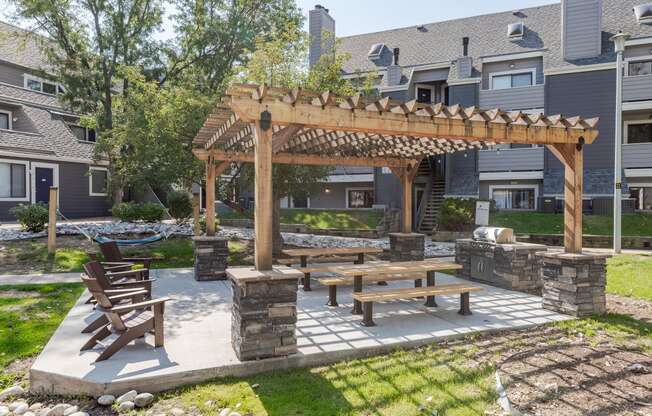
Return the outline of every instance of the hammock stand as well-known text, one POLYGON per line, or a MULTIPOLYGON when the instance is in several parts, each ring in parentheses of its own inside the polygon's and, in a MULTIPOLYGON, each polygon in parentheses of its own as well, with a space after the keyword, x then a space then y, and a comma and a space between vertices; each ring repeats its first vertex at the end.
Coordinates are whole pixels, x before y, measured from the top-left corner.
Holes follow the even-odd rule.
POLYGON ((129 240, 123 239, 114 239, 98 234, 93 235, 68 219, 57 209, 58 214, 65 220, 67 221, 90 241, 93 241, 99 244, 110 242, 115 242, 119 246, 137 246, 149 244, 168 238, 170 234, 162 233, 157 233, 151 236, 139 239, 133 239, 129 240))

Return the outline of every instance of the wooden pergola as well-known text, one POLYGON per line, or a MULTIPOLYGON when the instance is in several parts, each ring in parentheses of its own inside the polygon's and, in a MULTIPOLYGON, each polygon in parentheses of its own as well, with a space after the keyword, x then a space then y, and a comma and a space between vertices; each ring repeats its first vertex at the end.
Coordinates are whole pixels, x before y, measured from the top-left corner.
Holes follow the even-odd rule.
MULTIPOLYGON (((360 95, 343 97, 327 92, 319 94, 302 91, 254 85, 237 84, 230 87, 222 101, 207 119, 194 140, 196 157, 206 162, 206 180, 209 185, 233 162, 253 162, 255 167, 255 265, 257 270, 270 270, 272 266, 272 163, 315 165, 389 167, 402 181, 402 232, 412 232, 412 182, 420 162, 424 157, 473 149, 484 149, 499 143, 538 144, 547 146, 565 166, 565 251, 578 254, 582 249, 583 145, 592 143, 597 137, 597 118, 588 119, 502 111, 498 109, 487 110, 471 107, 420 104, 415 101, 400 102, 385 98, 370 102, 360 95)), ((215 187, 206 186, 206 213, 207 235, 215 235, 214 211, 215 187)))

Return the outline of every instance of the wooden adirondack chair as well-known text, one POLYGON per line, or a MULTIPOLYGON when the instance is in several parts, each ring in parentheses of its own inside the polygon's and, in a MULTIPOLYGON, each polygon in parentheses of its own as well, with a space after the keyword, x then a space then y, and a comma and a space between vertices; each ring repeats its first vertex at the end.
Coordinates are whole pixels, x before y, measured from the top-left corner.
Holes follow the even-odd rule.
POLYGON ((97 252, 87 251, 86 253, 90 261, 98 261, 103 267, 106 272, 111 272, 128 271, 132 269, 134 263, 124 262, 117 263, 115 262, 109 262, 101 261, 99 256, 97 252))
MULTIPOLYGON (((155 340, 154 347, 160 347, 164 346, 164 304, 170 298, 160 298, 134 303, 120 304, 119 301, 126 298, 133 299, 135 292, 108 297, 98 280, 82 275, 82 280, 98 302, 96 309, 104 313, 109 323, 96 332, 82 347, 81 351, 90 350, 98 344, 103 345, 102 341, 113 334, 119 336, 114 341, 105 347, 95 362, 106 360, 132 341, 143 336, 149 332, 153 332, 155 340)), ((146 291, 140 291, 142 296, 146 291)))
MULTIPOLYGON (((141 270, 136 270, 124 272, 110 273, 107 274, 99 262, 95 261, 87 263, 83 266, 87 276, 96 280, 107 296, 111 296, 136 291, 145 291, 144 299, 150 299, 151 295, 152 283, 156 280, 143 279, 143 274, 141 270)), ((109 323, 106 317, 102 315, 82 330, 82 333, 90 333, 109 323)), ((92 295, 85 303, 97 303, 97 299, 92 295)))
MULTIPOLYGON (((149 257, 123 257, 118 245, 115 241, 109 241, 111 242, 99 243, 100 250, 106 262, 115 263, 121 263, 142 264, 145 269, 149 270, 152 262, 153 262, 153 258, 149 257)), ((150 272, 148 270, 147 274, 150 272)))

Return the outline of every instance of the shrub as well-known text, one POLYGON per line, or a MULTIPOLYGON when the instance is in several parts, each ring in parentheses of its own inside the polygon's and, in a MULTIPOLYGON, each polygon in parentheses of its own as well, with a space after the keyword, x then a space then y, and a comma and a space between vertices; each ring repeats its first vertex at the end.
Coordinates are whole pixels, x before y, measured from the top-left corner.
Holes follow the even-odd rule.
POLYGON ((45 203, 39 202, 31 205, 25 204, 20 204, 10 209, 10 213, 15 216, 17 220, 22 226, 24 230, 32 232, 40 232, 44 230, 49 218, 48 207, 45 203))
MULTIPOLYGON (((202 215, 200 218, 199 223, 200 221, 200 229, 202 234, 205 234, 206 232, 206 224, 205 215, 202 215)), ((219 217, 216 214, 215 219, 215 225, 216 231, 217 231, 219 227, 220 221, 219 217)))
POLYGON ((165 214, 165 208, 155 203, 148 202, 144 203, 127 202, 115 205, 112 209, 112 214, 123 221, 130 222, 140 221, 149 222, 157 222, 162 220, 165 214))
POLYGON ((464 231, 473 229, 475 222, 475 208, 477 199, 471 198, 448 198, 443 201, 440 216, 440 225, 443 230, 452 231, 464 231))
POLYGON ((193 211, 193 202, 189 193, 182 191, 173 191, 168 194, 167 201, 169 214, 179 223, 188 221, 188 219, 192 217, 193 211))

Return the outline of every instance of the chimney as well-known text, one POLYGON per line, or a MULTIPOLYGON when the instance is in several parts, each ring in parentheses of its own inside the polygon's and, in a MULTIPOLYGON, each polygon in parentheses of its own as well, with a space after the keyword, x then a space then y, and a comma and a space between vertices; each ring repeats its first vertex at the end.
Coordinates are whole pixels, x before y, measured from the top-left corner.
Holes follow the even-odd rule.
POLYGON ((309 61, 309 65, 312 66, 317 63, 322 56, 329 53, 333 50, 335 31, 335 20, 329 14, 329 10, 320 5, 316 5, 309 13, 309 32, 310 38, 309 61))
POLYGON ((561 5, 561 26, 562 52, 564 59, 568 61, 572 60, 595 57, 601 55, 602 45, 602 0, 562 0, 561 5))
POLYGON ((401 80, 402 76, 402 70, 399 64, 399 58, 400 48, 393 48, 393 63, 387 67, 387 72, 386 76, 384 80, 385 85, 389 86, 393 86, 400 85, 401 80))
POLYGON ((458 78, 462 79, 471 77, 472 73, 473 64, 472 57, 468 56, 469 37, 462 37, 463 52, 463 56, 457 59, 457 72, 458 78))

